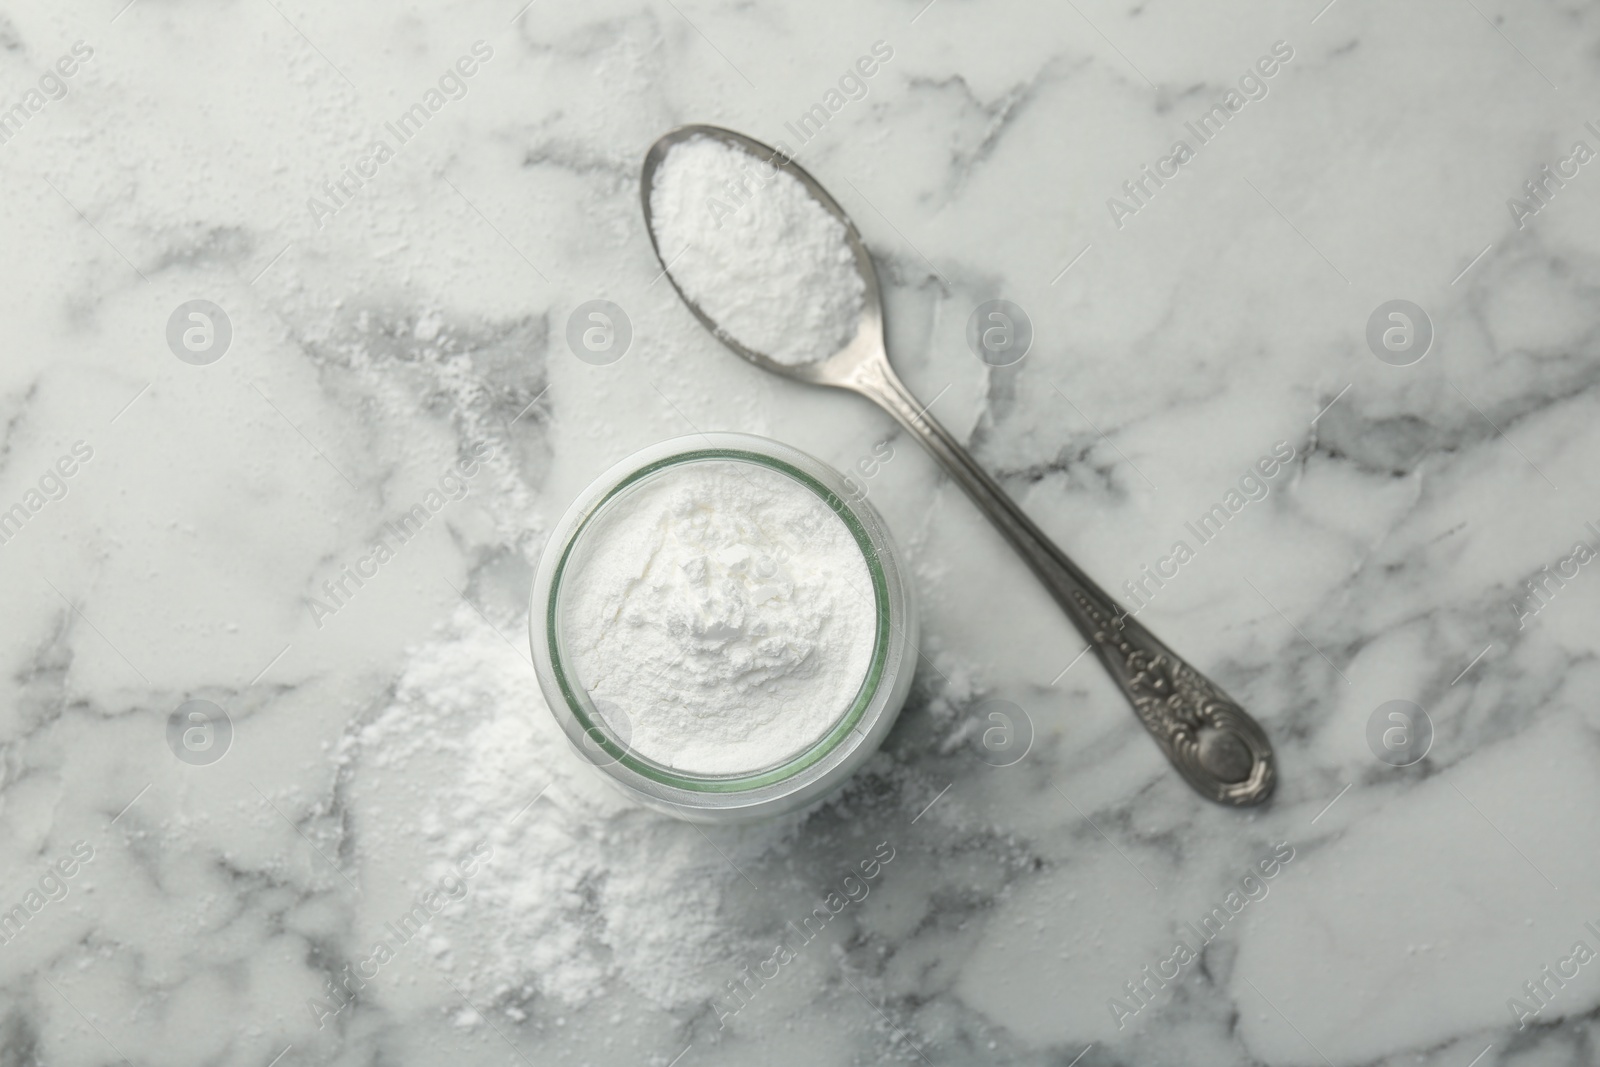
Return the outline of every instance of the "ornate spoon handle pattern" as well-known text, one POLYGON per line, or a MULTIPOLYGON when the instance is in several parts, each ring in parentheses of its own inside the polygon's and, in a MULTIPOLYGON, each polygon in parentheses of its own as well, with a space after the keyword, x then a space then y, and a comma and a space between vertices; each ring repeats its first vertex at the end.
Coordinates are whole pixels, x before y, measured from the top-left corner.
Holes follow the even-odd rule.
POLYGON ((1215 802, 1240 806, 1260 803, 1269 797, 1276 782, 1272 746, 1258 723, 1226 693, 1171 650, 1139 622, 1127 614, 1032 522, 967 452, 915 399, 884 360, 861 362, 849 385, 881 405, 922 442, 1026 561, 1087 640, 1170 762, 1197 791, 1215 802))

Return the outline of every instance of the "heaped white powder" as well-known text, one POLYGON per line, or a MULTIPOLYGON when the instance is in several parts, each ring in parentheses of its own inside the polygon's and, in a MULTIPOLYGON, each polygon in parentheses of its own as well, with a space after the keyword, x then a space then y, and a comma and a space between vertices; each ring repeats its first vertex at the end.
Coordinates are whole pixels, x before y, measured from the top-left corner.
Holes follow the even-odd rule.
MULTIPOLYGON (((728 961, 746 950, 721 912, 730 886, 740 881, 728 861, 747 869, 790 831, 782 820, 750 835, 720 834, 717 846, 686 825, 645 811, 610 788, 577 757, 543 700, 531 665, 473 610, 463 606, 440 637, 414 650, 387 706, 342 742, 339 757, 349 776, 351 801, 372 872, 381 871, 381 858, 415 848, 424 856, 461 857, 486 840, 494 849, 457 900, 432 919, 426 941, 413 943, 372 990, 373 997, 388 995, 404 967, 442 970, 483 1010, 520 1022, 531 1011, 548 1021, 562 1009, 609 996, 630 1004, 629 987, 667 1009, 702 1004, 727 980, 728 961)), ((438 885, 432 870, 410 883, 392 907, 370 909, 371 936, 356 941, 363 953, 420 891, 438 885)))
POLYGON ((875 646, 876 605, 862 549, 842 520, 809 488, 772 468, 734 460, 704 460, 671 465, 610 505, 584 532, 564 578, 559 604, 563 642, 580 683, 636 753, 689 774, 731 774, 766 768, 796 754, 824 735, 852 704, 863 682, 875 646))
POLYGON ((789 365, 818 361, 832 355, 853 339, 866 288, 856 268, 844 225, 817 202, 795 176, 743 151, 711 138, 695 137, 672 146, 655 173, 651 195, 652 226, 661 252, 680 288, 723 330, 750 349, 789 365))

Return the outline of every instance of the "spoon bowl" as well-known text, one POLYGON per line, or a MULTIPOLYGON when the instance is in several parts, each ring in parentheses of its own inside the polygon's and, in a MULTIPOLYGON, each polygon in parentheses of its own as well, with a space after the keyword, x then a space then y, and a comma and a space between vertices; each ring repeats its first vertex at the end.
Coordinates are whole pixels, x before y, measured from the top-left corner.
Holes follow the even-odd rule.
POLYGON ((777 149, 735 131, 706 124, 677 127, 654 142, 646 154, 641 179, 641 201, 651 242, 662 269, 693 314, 728 348, 759 367, 795 380, 853 390, 880 405, 929 451, 1025 560, 1093 649, 1153 739, 1187 782, 1209 800, 1236 806, 1260 804, 1272 794, 1276 779, 1273 750, 1263 730, 1245 710, 1125 612, 1036 525, 894 374, 886 351, 879 284, 872 258, 851 219, 818 181, 777 149), (698 137, 713 139, 779 168, 798 180, 821 207, 842 223, 865 291, 855 333, 842 348, 815 362, 789 364, 750 348, 712 319, 672 276, 672 265, 685 248, 664 255, 655 231, 651 200, 656 176, 672 147, 698 137))
POLYGON ((738 132, 713 125, 695 124, 678 127, 657 139, 646 153, 641 179, 641 204, 652 247, 669 281, 696 318, 727 347, 746 360, 770 372, 811 384, 850 388, 866 364, 880 361, 888 369, 878 280, 874 262, 852 220, 822 184, 797 163, 777 149, 738 132), (800 181, 815 201, 844 226, 856 269, 864 285, 861 312, 854 335, 845 346, 822 360, 804 363, 784 363, 749 347, 721 327, 678 283, 669 266, 685 249, 662 249, 654 227, 652 195, 656 173, 671 148, 698 137, 717 141, 780 168, 800 181))

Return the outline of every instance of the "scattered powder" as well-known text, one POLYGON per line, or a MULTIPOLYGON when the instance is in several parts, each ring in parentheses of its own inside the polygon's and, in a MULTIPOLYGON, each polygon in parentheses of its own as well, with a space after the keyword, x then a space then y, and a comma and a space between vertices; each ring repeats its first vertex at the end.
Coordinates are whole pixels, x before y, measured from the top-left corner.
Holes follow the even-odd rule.
POLYGON ((803 364, 827 358, 852 340, 863 305, 864 289, 843 224, 818 203, 796 176, 722 142, 699 136, 673 145, 659 166, 651 193, 652 224, 662 254, 679 286, 716 324, 745 346, 784 364, 803 364))
MULTIPOLYGON (((447 973, 480 1008, 516 1019, 533 1010, 548 1018, 558 1005, 578 1006, 617 993, 619 980, 664 1008, 702 1004, 725 982, 727 959, 743 947, 718 913, 738 876, 712 844, 691 827, 642 809, 616 792, 577 757, 543 701, 531 665, 470 609, 462 606, 440 638, 414 651, 386 707, 342 742, 338 758, 350 787, 369 877, 379 878, 382 859, 415 849, 445 861, 486 840, 494 850, 459 900, 446 906, 427 926, 427 952, 380 972, 370 996, 392 996, 397 982, 435 968, 447 973)), ((743 834, 719 834, 720 846, 735 864, 750 870, 791 832, 795 818, 743 834)), ((393 920, 413 902, 412 893, 437 884, 439 870, 423 870, 395 904, 369 908, 372 934, 355 945, 365 952, 383 920, 393 920)))
POLYGON ((842 520, 809 489, 775 470, 750 463, 717 460, 670 466, 600 516, 585 534, 561 595, 563 637, 580 682, 608 717, 639 754, 688 773, 727 774, 766 768, 802 750, 826 733, 858 694, 873 652, 876 614, 870 578, 860 547, 842 520))

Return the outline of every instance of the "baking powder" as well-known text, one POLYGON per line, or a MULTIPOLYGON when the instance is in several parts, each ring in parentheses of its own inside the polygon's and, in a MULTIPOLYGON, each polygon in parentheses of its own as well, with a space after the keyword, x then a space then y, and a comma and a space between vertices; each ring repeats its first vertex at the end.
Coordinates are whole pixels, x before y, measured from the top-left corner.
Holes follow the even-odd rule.
POLYGON ((874 651, 877 608, 864 555, 852 532, 815 492, 782 472, 755 463, 718 459, 672 464, 612 504, 580 534, 559 594, 562 643, 578 679, 607 721, 637 754, 678 770, 701 774, 735 774, 767 768, 797 754, 825 735, 851 706, 860 689, 874 651))
POLYGON ((865 293, 844 224, 827 211, 793 174, 722 142, 698 136, 676 144, 667 153, 655 175, 651 195, 652 224, 661 253, 678 285, 719 327, 748 348, 786 364, 810 363, 831 356, 854 337, 865 293))

